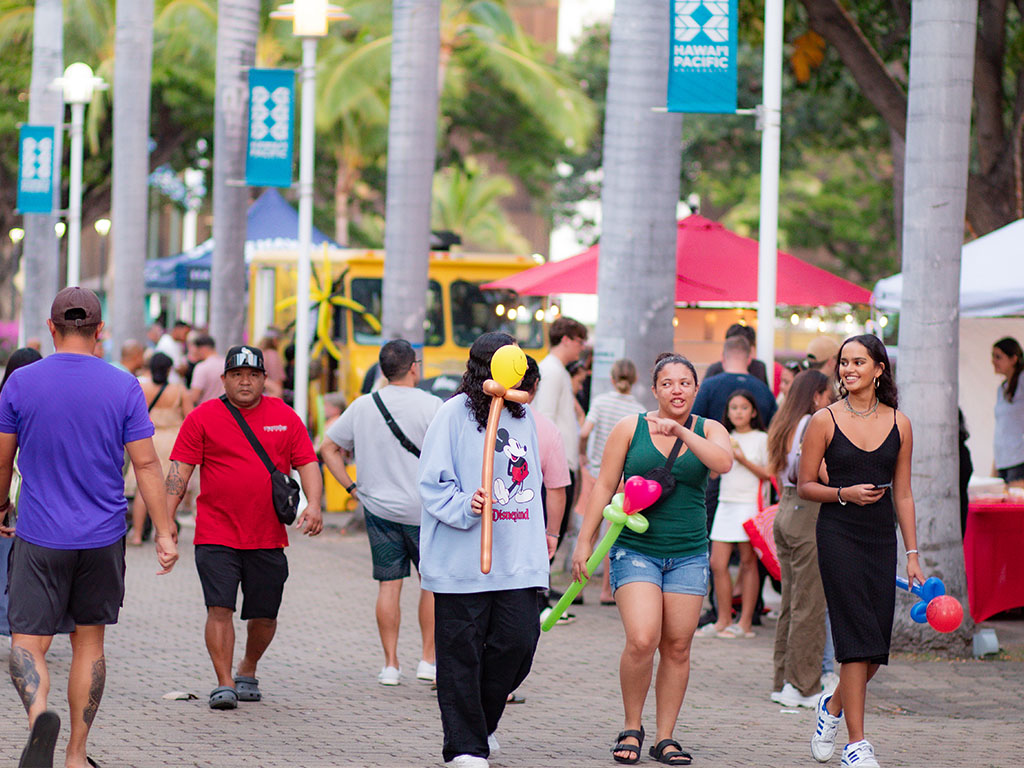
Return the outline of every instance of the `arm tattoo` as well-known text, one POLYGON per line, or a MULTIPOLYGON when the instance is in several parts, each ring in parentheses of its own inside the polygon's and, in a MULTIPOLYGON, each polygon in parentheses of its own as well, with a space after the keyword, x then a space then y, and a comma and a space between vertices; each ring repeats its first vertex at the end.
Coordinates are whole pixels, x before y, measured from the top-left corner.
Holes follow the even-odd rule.
POLYGON ((87 727, 91 726, 99 706, 101 700, 105 685, 106 668, 105 663, 105 656, 102 656, 94 662, 92 668, 88 702, 83 712, 83 719, 87 727))
POLYGON ((187 484, 181 474, 179 462, 172 460, 165 483, 165 488, 168 494, 177 498, 183 497, 187 488, 187 484))
POLYGON ((40 676, 37 670, 34 656, 25 648, 16 646, 11 649, 9 660, 9 671, 11 679, 18 693, 27 713, 35 701, 40 683, 40 676))

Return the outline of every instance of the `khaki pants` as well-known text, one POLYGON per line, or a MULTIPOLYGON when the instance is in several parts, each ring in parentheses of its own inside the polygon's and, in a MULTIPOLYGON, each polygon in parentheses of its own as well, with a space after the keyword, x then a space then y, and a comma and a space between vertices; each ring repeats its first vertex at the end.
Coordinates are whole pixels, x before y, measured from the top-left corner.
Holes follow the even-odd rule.
POLYGON ((821 692, 820 674, 825 640, 824 632, 826 604, 817 560, 816 525, 820 504, 800 499, 794 487, 784 487, 774 525, 774 534, 781 571, 782 599, 775 640, 773 690, 781 690, 785 681, 790 683, 806 697, 821 692))

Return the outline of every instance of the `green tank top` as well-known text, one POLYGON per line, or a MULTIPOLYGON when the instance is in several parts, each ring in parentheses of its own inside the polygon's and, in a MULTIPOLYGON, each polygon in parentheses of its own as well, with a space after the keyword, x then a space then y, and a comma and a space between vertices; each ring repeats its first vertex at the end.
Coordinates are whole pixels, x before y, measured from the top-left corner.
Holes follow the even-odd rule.
MULTIPOLYGON (((645 533, 638 534, 625 527, 615 544, 657 558, 686 557, 708 552, 707 517, 705 507, 705 493, 708 470, 690 450, 684 448, 670 470, 678 482, 673 492, 642 512, 651 524, 645 533)), ((645 418, 640 415, 626 455, 623 472, 626 479, 635 475, 644 475, 654 467, 664 467, 667 457, 658 450, 652 441, 645 418)), ((704 418, 696 416, 695 433, 704 438, 704 418)))

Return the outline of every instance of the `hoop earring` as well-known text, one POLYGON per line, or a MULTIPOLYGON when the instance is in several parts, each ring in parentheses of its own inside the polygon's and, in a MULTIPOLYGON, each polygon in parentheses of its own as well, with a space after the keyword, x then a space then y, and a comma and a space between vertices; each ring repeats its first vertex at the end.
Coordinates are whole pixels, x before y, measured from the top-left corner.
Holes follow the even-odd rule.
POLYGON ((848 391, 843 383, 841 381, 838 385, 838 390, 840 397, 845 397, 848 395, 848 391))
POLYGON ((874 380, 874 386, 877 391, 877 388, 878 390, 880 377, 876 377, 874 380))

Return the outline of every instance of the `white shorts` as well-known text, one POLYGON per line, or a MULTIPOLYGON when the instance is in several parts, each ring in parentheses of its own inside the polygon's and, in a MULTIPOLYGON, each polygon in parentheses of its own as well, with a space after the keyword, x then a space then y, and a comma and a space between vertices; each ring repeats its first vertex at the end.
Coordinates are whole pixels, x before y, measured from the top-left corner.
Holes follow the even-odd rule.
POLYGON ((756 503, 735 502, 719 501, 715 514, 710 537, 711 541, 728 542, 749 542, 749 538, 742 526, 745 521, 753 517, 758 512, 756 503))

